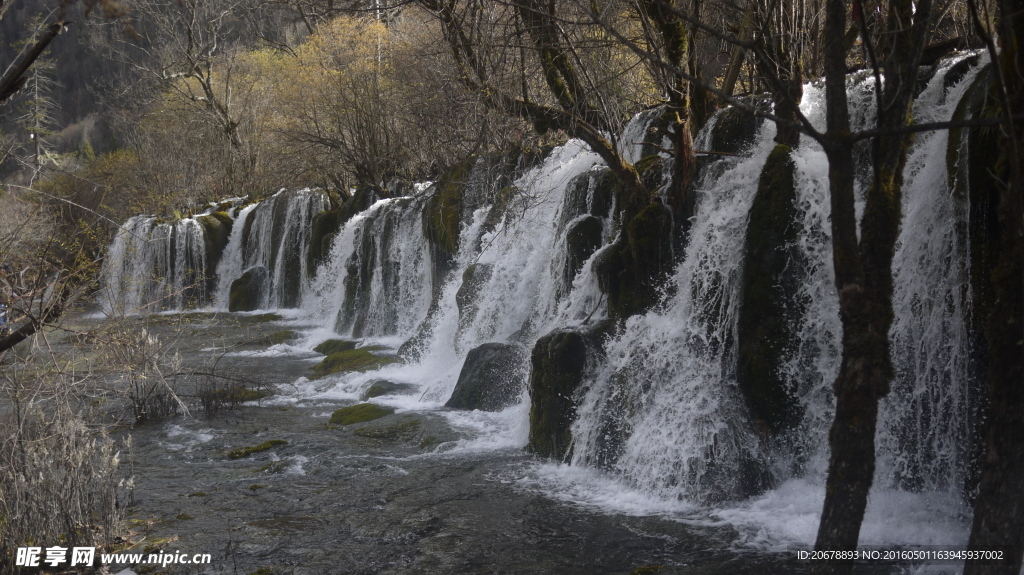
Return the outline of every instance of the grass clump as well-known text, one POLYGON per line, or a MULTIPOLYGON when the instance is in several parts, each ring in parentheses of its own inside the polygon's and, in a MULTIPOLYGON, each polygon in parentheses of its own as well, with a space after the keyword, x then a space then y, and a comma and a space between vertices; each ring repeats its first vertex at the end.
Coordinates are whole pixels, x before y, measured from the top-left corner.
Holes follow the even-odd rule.
POLYGON ((394 413, 394 409, 369 403, 363 403, 339 409, 333 413, 329 423, 333 425, 350 425, 374 420, 394 413))
POLYGON ((314 367, 312 379, 317 379, 334 373, 356 371, 365 371, 378 368, 397 361, 395 357, 378 356, 371 352, 376 348, 367 347, 343 351, 330 354, 322 361, 314 367))
POLYGON ((284 440, 275 440, 277 439, 267 441, 255 446, 243 447, 232 450, 227 453, 228 459, 239 459, 247 457, 255 453, 269 450, 279 445, 286 445, 289 443, 284 440))

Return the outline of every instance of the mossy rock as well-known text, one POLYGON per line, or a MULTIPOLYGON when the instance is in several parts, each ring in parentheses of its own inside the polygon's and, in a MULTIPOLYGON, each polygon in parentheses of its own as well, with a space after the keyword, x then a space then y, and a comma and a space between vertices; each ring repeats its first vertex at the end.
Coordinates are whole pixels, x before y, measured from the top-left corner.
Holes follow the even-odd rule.
POLYGON ((584 384, 588 353, 587 339, 582 333, 575 331, 555 331, 542 337, 536 342, 531 357, 532 369, 529 386, 531 406, 529 439, 527 449, 539 456, 562 460, 568 456, 572 438, 571 426, 576 419, 577 390, 584 384))
POLYGON ((371 421, 393 414, 395 409, 370 403, 362 403, 338 409, 332 415, 329 422, 332 425, 344 426, 371 421))
POLYGON ((310 379, 316 379, 339 372, 366 371, 379 368, 394 362, 398 359, 391 356, 379 356, 372 353, 372 348, 358 348, 332 353, 313 368, 313 375, 310 379))
POLYGON ((664 171, 665 163, 664 158, 657 154, 651 154, 641 159, 634 164, 634 169, 637 173, 647 189, 652 191, 657 190, 665 183, 664 171))
POLYGON ((197 222, 201 225, 204 231, 204 239, 206 254, 206 276, 208 280, 208 292, 212 293, 216 285, 216 270, 224 249, 228 243, 232 227, 233 221, 228 213, 223 211, 219 211, 208 215, 196 217, 197 222))
POLYGON ((741 284, 737 344, 738 349, 737 380, 754 420, 776 435, 798 424, 801 415, 794 391, 782 372, 801 317, 801 307, 796 299, 799 291, 799 278, 792 270, 799 269, 802 260, 799 250, 795 249, 799 227, 794 176, 795 168, 789 147, 780 144, 773 149, 762 170, 749 218, 744 255, 744 270, 741 284))
POLYGON ((307 273, 311 278, 318 267, 329 253, 333 239, 342 226, 343 219, 341 210, 321 211, 314 216, 311 225, 310 237, 307 256, 307 273))
POLYGON ((417 388, 414 385, 405 383, 397 383, 385 380, 376 380, 362 393, 361 400, 366 400, 386 395, 399 394, 408 394, 413 392, 417 388))
POLYGON ((357 342, 347 340, 331 339, 323 342, 314 347, 313 351, 325 355, 329 355, 340 352, 355 349, 357 342))
POLYGON ((438 298, 443 283, 443 279, 454 267, 459 244, 463 198, 471 171, 477 160, 476 156, 471 156, 442 175, 429 190, 429 196, 425 202, 422 218, 422 227, 424 236, 427 240, 433 266, 431 287, 433 301, 438 298))
POLYGON ((218 389, 200 393, 205 396, 203 400, 218 403, 234 404, 255 401, 268 397, 273 394, 265 391, 250 389, 243 386, 239 385, 230 388, 218 389))
POLYGON ((253 311, 260 308, 264 293, 268 287, 269 273, 265 267, 256 266, 243 273, 241 277, 231 283, 229 295, 229 311, 233 312, 246 311, 253 311))
POLYGON ((566 250, 567 256, 563 273, 563 278, 566 286, 570 286, 573 280, 582 268, 584 264, 601 246, 603 242, 603 223, 600 218, 593 216, 587 216, 573 225, 566 234, 566 250))
POLYGON ((269 450, 277 446, 289 444, 284 440, 276 440, 270 440, 254 446, 244 447, 233 449, 226 454, 229 459, 239 459, 247 457, 253 454, 269 450))
POLYGON ((483 232, 493 231, 501 221, 512 204, 515 199, 521 195, 521 191, 515 185, 510 185, 502 188, 495 194, 494 199, 483 224, 483 232))
MULTIPOLYGON (((721 111, 713 128, 710 143, 712 151, 728 153, 742 153, 753 143, 764 120, 747 111, 740 108, 730 106, 721 111)), ((748 103, 754 104, 756 108, 764 106, 761 99, 748 99, 748 103)))
POLYGON ((608 297, 609 318, 620 322, 631 316, 648 310, 659 301, 662 286, 673 266, 672 217, 671 210, 658 201, 647 206, 629 221, 626 230, 615 244, 604 251, 594 263, 599 287, 608 297))
POLYGON ((520 345, 501 343, 486 343, 473 349, 469 352, 461 370, 454 391, 444 406, 455 409, 491 411, 498 411, 517 403, 521 390, 521 382, 524 375, 526 355, 525 350, 520 345))

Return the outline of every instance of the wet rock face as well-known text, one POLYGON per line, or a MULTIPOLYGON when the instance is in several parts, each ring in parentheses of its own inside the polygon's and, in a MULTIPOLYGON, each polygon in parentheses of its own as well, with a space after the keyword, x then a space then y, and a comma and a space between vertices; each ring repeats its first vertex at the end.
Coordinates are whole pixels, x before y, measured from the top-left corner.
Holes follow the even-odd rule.
POLYGON ((486 343, 471 350, 467 356, 452 396, 444 406, 451 408, 470 410, 499 411, 518 402, 521 390, 521 381, 525 371, 526 351, 522 346, 502 343, 486 343))
POLYGON ((612 246, 602 254, 594 264, 600 289, 608 296, 609 317, 620 322, 633 315, 645 311, 657 303, 660 296, 660 289, 673 265, 672 230, 672 215, 670 209, 660 203, 651 203, 629 221, 624 235, 612 246))
POLYGON ((775 435, 795 426, 800 420, 799 405, 782 370, 790 343, 796 339, 796 330, 801 314, 799 302, 795 300, 799 291, 797 270, 801 262, 800 254, 795 248, 798 230, 794 167, 790 147, 779 144, 771 153, 762 171, 750 215, 745 246, 744 273, 741 288, 741 305, 738 321, 738 350, 737 381, 755 421, 775 435))
POLYGON ((481 288, 490 280, 493 269, 491 264, 476 263, 467 267, 463 273, 463 279, 456 295, 456 301, 459 311, 460 325, 466 325, 476 313, 477 307, 476 303, 481 288))
POLYGON ((603 224, 600 218, 593 216, 587 216, 579 221, 570 228, 566 235, 566 244, 567 256, 563 275, 565 284, 570 287, 573 280, 582 268, 584 264, 602 244, 603 234, 603 224))
POLYGON ((233 312, 240 311, 251 311, 259 309, 263 295, 268 286, 269 272, 265 267, 258 266, 248 269, 239 279, 232 282, 230 289, 229 302, 229 311, 233 312))
POLYGON ((575 331, 555 331, 540 338, 535 345, 531 357, 532 369, 529 388, 531 405, 528 450, 540 456, 556 459, 564 459, 568 456, 571 439, 571 426, 576 418, 576 392, 584 381, 587 359, 587 341, 584 335, 575 331))
POLYGON ((206 263, 207 293, 212 294, 216 287, 216 269, 228 241, 233 225, 233 221, 227 212, 219 211, 208 215, 195 217, 203 228, 206 254, 206 263))
MULTIPOLYGON (((737 107, 728 107, 721 112, 713 129, 711 140, 712 151, 728 153, 741 153, 752 144, 760 128, 763 119, 755 116, 751 113, 737 107)), ((756 99, 752 99, 747 102, 759 108, 765 107, 763 101, 756 99)))

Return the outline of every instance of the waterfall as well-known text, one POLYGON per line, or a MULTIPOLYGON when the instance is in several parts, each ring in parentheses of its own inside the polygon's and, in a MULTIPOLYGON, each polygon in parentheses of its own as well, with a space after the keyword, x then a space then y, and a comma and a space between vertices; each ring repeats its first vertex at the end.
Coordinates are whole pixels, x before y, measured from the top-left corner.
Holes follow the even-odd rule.
POLYGON ((210 275, 207 264, 206 233, 203 226, 193 217, 171 222, 164 222, 152 216, 137 216, 130 219, 118 230, 101 272, 104 288, 100 305, 109 314, 150 313, 170 309, 180 309, 201 305, 207 301, 210 275))
POLYGON ((120 227, 112 243, 101 272, 103 289, 100 298, 105 312, 131 314, 190 309, 208 306, 220 310, 228 309, 231 284, 248 270, 264 269, 267 288, 261 293, 260 308, 298 308, 308 272, 307 254, 312 216, 327 207, 326 193, 305 189, 291 192, 282 191, 261 202, 239 208, 231 207, 234 218, 227 212, 213 210, 242 200, 235 198, 213 206, 198 215, 169 221, 151 216, 135 216, 120 227))
MULTIPOLYGON (((325 193, 314 191, 281 192, 261 202, 238 209, 212 278, 209 222, 197 217, 166 223, 144 215, 130 219, 116 235, 104 268, 105 302, 130 312, 186 308, 212 301, 214 309, 227 309, 231 284, 247 271, 258 270, 268 279, 259 307, 298 307, 323 332, 399 348, 406 361, 372 374, 343 374, 324 379, 316 391, 348 398, 372 376, 418 385, 421 392, 401 406, 429 410, 449 399, 469 351, 494 342, 531 350, 539 338, 556 329, 588 329, 608 318, 606 297, 599 288, 594 266, 626 226, 616 219, 615 196, 607 190, 608 167, 580 141, 570 139, 539 162, 515 164, 474 160, 459 177, 466 190, 445 218, 434 217, 445 182, 415 185, 408 196, 379 200, 341 222, 320 265, 313 271, 308 255, 313 216, 328 206, 325 193), (437 233, 440 218, 456 229, 437 233)), ((774 144, 775 124, 763 122, 742 154, 702 160, 688 244, 680 249, 658 305, 612 331, 576 397, 578 417, 572 425, 571 455, 557 468, 568 475, 590 470, 622 489, 661 501, 708 506, 783 499, 795 480, 818 494, 823 489, 834 400, 831 388, 841 364, 841 330, 832 261, 828 161, 820 146, 806 136, 792 153, 795 188, 795 262, 787 271, 796 279, 797 318, 780 370, 800 409, 795 427, 773 435, 756 424, 737 381, 737 344, 747 229, 760 175, 774 144)), ((895 321, 890 335, 897 378, 879 410, 876 494, 947 495, 955 507, 963 502, 972 430, 968 317, 972 296, 968 279, 967 206, 949 188, 946 169, 947 131, 919 133, 908 155, 903 196, 904 218, 893 264, 895 321)), ((987 58, 965 54, 942 62, 925 82, 914 108, 917 122, 947 121, 987 58)), ((660 110, 653 108, 632 119, 619 138, 619 148, 630 163, 658 152, 660 110)), ((870 74, 860 73, 848 83, 851 118, 856 129, 874 126, 876 83, 870 74)), ((522 376, 523 402, 490 431, 520 440, 528 423, 525 368, 522 376)), ((818 130, 825 129, 824 86, 812 82, 805 86, 801 109, 818 130)), ((857 148, 856 214, 863 212, 863 191, 870 182, 870 145, 863 141, 857 148)), ((721 111, 694 138, 698 149, 710 149, 721 111)))

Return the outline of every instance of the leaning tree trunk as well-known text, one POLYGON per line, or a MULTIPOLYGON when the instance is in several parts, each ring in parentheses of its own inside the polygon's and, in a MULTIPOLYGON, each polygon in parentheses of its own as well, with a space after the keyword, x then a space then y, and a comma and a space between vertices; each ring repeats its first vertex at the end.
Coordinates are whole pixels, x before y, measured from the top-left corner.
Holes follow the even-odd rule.
MULTIPOLYGON (((854 168, 845 87, 845 1, 829 0, 826 9, 826 87, 828 127, 826 150, 830 163, 830 190, 832 197, 833 256, 843 331, 842 364, 833 390, 836 396, 836 414, 829 434, 831 449, 825 499, 816 544, 818 550, 856 550, 875 465, 875 437, 879 400, 887 394, 893 374, 888 333, 893 319, 891 267, 901 219, 902 174, 912 137, 907 134, 881 135, 874 142, 874 179, 868 190, 859 243, 857 239, 853 197, 854 168)), ((892 0, 890 11, 889 59, 885 67, 887 80, 878 99, 878 126, 886 128, 910 123, 916 73, 930 24, 930 0, 892 0)), ((852 572, 852 561, 834 561, 815 565, 818 572, 843 574, 852 572)))

